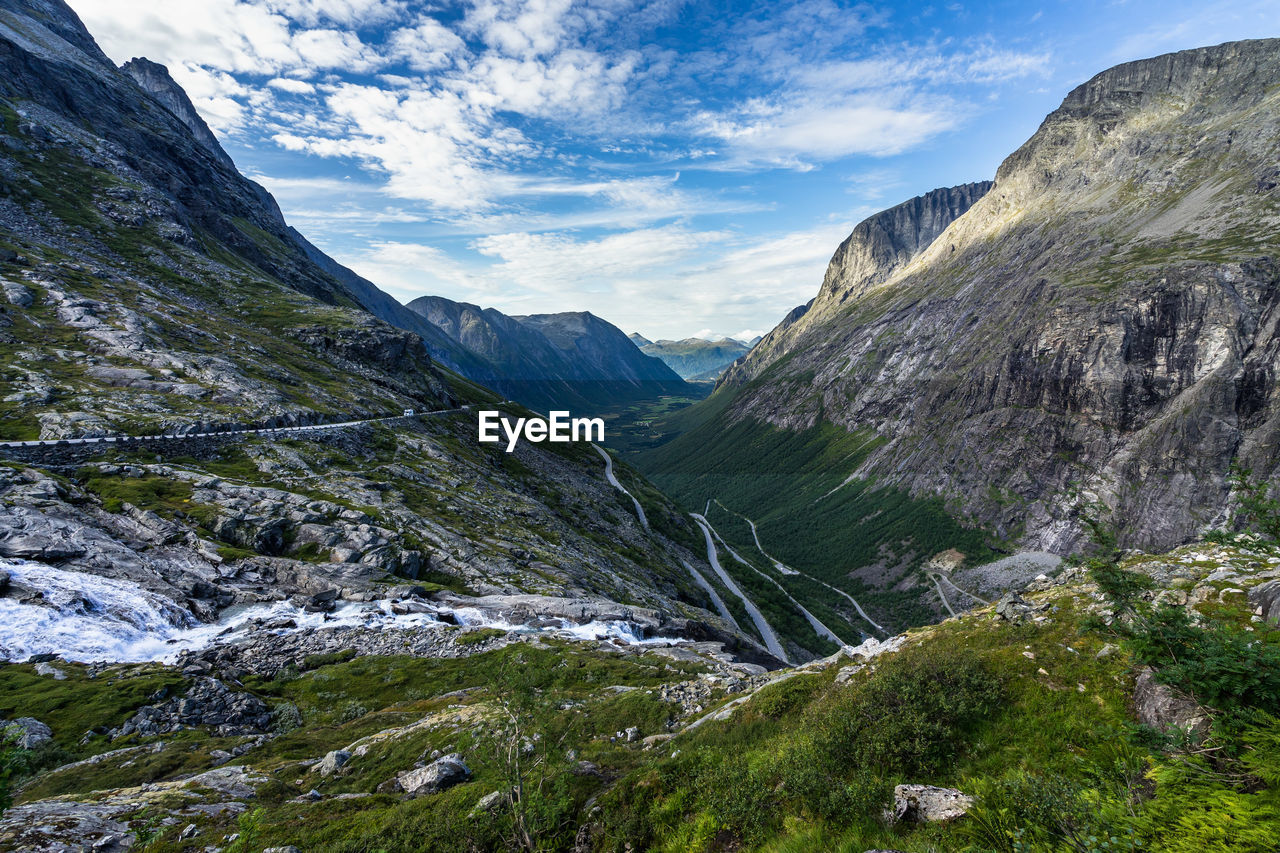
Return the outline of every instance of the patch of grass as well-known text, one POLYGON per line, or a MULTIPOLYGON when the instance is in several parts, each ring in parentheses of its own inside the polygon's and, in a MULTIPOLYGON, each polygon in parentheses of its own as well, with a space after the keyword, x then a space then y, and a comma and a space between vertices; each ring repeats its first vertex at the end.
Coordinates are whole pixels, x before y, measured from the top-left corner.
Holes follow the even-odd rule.
POLYGON ((456 638, 455 642, 460 645, 478 645, 488 640, 500 637, 505 636, 507 632, 501 629, 493 628, 478 628, 480 629, 471 630, 460 633, 456 638))
POLYGON ((172 518, 176 512, 186 512, 191 510, 192 486, 187 482, 157 475, 148 474, 141 477, 130 477, 103 474, 96 469, 85 469, 76 478, 85 490, 100 497, 105 510, 115 513, 122 512, 124 502, 143 510, 151 510, 172 518))
POLYGON ((159 691, 179 692, 186 681, 178 672, 156 665, 126 665, 111 667, 91 678, 85 665, 56 662, 56 666, 68 676, 63 680, 37 675, 32 665, 12 664, 0 666, 0 718, 33 717, 50 726, 55 742, 71 753, 78 755, 101 751, 104 745, 97 741, 83 748, 78 742, 88 730, 101 726, 117 727, 159 691))

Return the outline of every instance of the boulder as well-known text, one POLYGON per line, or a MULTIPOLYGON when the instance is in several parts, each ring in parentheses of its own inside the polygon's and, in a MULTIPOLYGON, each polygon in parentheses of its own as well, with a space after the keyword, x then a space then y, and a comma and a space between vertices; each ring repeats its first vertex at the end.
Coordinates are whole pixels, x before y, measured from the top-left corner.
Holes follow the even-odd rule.
POLYGON ((996 614, 1007 621, 1014 622, 1025 620, 1032 612, 1031 606, 1015 592, 1006 592, 998 601, 995 607, 996 614))
POLYGON ((506 798, 502 792, 498 791, 493 791, 480 799, 469 814, 469 817, 474 818, 486 813, 491 814, 496 812, 505 805, 506 798))
POLYGON ((26 287, 18 283, 6 280, 0 280, 0 287, 2 287, 5 297, 11 305, 22 307, 30 307, 34 301, 34 294, 26 287))
POLYGON ((0 721, 0 728, 7 737, 12 737, 16 745, 23 749, 34 749, 52 740, 52 731, 47 725, 33 718, 27 717, 21 717, 9 722, 0 721))
POLYGON ((55 680, 61 681, 67 679, 66 673, 62 670, 46 662, 36 664, 35 671, 37 675, 51 677, 55 680))
POLYGON ((312 767, 312 771, 320 773, 323 776, 330 776, 339 771, 351 759, 351 752, 344 749, 329 752, 320 762, 312 767))
POLYGON ((313 595, 309 598, 304 609, 309 612, 329 612, 335 609, 337 600, 340 594, 340 590, 332 588, 313 595))
POLYGON ((1257 615, 1262 617, 1264 621, 1274 624, 1280 624, 1280 580, 1273 580, 1255 587, 1249 591, 1248 598, 1250 605, 1254 608, 1257 615))
POLYGON ((1211 721, 1208 711, 1192 698, 1157 680, 1155 671, 1149 667, 1140 671, 1135 681, 1134 694, 1135 713, 1140 723, 1161 731, 1177 729, 1196 738, 1207 734, 1211 721))
POLYGON ((460 753, 451 753, 435 760, 425 766, 397 774, 396 785, 400 790, 413 796, 438 793, 468 780, 472 774, 460 753))
POLYGON ((925 785, 897 785, 894 792, 893 820, 897 822, 912 822, 917 823, 943 821, 948 821, 965 815, 974 803, 973 798, 956 789, 945 788, 925 785))

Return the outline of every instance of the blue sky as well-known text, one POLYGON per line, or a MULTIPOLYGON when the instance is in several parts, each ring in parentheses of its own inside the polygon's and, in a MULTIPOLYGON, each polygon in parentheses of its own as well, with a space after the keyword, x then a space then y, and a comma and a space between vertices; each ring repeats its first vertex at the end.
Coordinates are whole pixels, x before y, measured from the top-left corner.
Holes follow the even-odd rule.
POLYGON ((517 314, 585 309, 649 338, 757 334, 817 292, 827 260, 858 219, 932 188, 988 178, 1074 85, 1118 62, 1227 40, 1280 35, 1280 2, 1025 2, 853 3, 819 0, 788 2, 680 2, 673 0, 474 0, 458 4, 401 0, 207 0, 169 4, 150 0, 69 0, 109 56, 120 62, 139 55, 164 63, 185 88, 240 168, 272 190, 290 223, 327 251, 404 302, 429 292, 517 314))

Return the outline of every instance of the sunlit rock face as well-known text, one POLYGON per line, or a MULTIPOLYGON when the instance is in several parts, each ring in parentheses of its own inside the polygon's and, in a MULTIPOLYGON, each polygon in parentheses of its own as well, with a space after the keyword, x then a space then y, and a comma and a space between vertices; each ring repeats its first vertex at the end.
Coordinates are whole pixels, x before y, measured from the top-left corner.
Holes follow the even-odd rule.
POLYGON ((850 428, 872 428, 888 441, 851 474, 905 487, 917 495, 942 495, 959 513, 1027 546, 1064 552, 1079 540, 1079 503, 1099 500, 1110 506, 1127 545, 1162 548, 1185 540, 1219 519, 1228 498, 1227 476, 1233 461, 1266 475, 1274 470, 1279 405, 1275 388, 1280 168, 1279 41, 1259 40, 1186 51, 1114 67, 1074 90, 1032 138, 1002 164, 994 182, 935 191, 868 219, 839 249, 809 310, 794 312, 721 381, 737 395, 727 415, 801 429, 823 419, 850 428))

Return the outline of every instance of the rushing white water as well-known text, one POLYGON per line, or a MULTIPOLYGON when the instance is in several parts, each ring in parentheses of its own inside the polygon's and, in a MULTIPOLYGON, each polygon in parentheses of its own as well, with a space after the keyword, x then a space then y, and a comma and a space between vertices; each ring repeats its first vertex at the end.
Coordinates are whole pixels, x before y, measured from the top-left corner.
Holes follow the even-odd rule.
POLYGON ((169 641, 198 624, 192 615, 169 600, 128 581, 109 579, 85 573, 66 571, 35 562, 0 561, 0 569, 10 575, 11 583, 42 592, 44 604, 24 604, 11 597, 0 598, 0 657, 18 661, 35 654, 54 653, 71 660, 157 660, 172 650, 169 641))
POLYGON ((388 630, 411 629, 455 623, 465 626, 490 627, 525 633, 557 633, 585 640, 616 640, 629 644, 671 644, 670 638, 644 638, 640 627, 625 620, 576 624, 568 620, 551 620, 537 627, 506 622, 477 608, 448 608, 425 602, 427 613, 393 614, 390 602, 344 603, 330 613, 310 613, 288 601, 229 608, 215 624, 203 624, 168 599, 128 581, 63 570, 35 562, 0 560, 0 570, 10 575, 11 583, 43 593, 43 604, 23 603, 12 596, 0 598, 0 659, 23 660, 35 654, 53 654, 69 661, 145 662, 173 660, 181 651, 201 649, 219 642, 232 642, 275 622, 280 625, 269 632, 281 634, 313 628, 359 627, 388 630))

